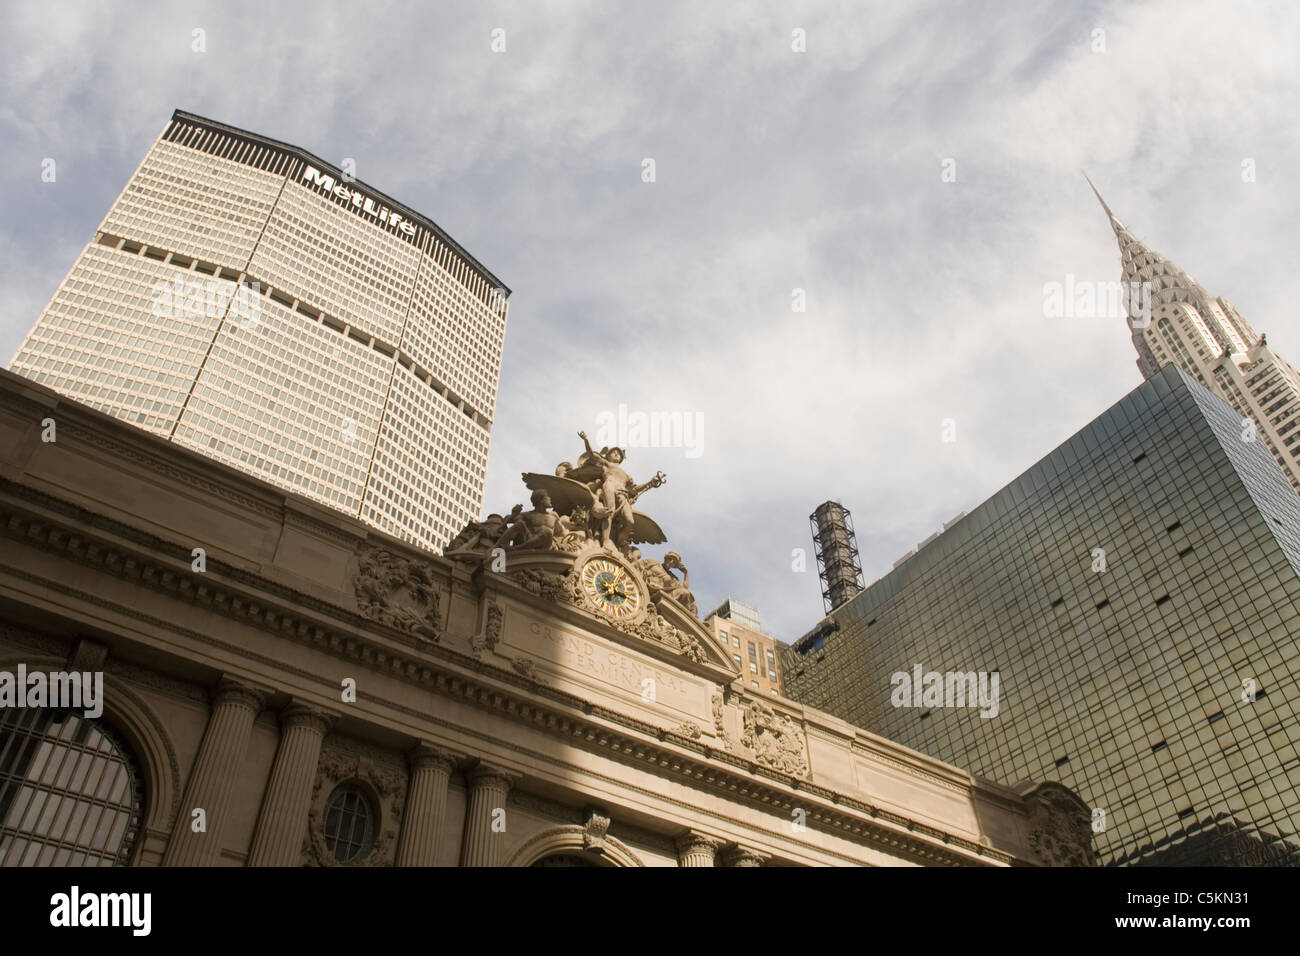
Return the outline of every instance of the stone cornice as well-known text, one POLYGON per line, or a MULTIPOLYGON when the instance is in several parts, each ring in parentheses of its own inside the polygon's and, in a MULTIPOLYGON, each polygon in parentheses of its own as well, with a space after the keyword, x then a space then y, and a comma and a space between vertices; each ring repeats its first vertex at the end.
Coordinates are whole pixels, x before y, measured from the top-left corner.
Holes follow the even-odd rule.
MULTIPOLYGON (((795 807, 806 810, 808 825, 913 858, 946 865, 1015 863, 1010 855, 818 785, 764 768, 747 759, 614 711, 481 662, 450 648, 422 643, 350 611, 209 558, 206 574, 192 574, 187 550, 12 482, 0 480, 0 492, 38 502, 48 513, 39 514, 0 498, 0 529, 9 536, 206 609, 286 639, 311 644, 318 649, 466 701, 626 761, 648 763, 687 782, 789 814, 795 807), (58 522, 48 511, 82 524, 58 522), (103 533, 92 538, 84 525, 103 533)), ((13 568, 12 573, 72 595, 85 593, 13 568)), ((230 650, 245 649, 187 630, 194 637, 230 650)), ((143 618, 134 607, 111 605, 120 613, 143 618)), ((181 631, 174 621, 154 622, 181 631)), ((102 607, 109 603, 85 594, 102 607)))

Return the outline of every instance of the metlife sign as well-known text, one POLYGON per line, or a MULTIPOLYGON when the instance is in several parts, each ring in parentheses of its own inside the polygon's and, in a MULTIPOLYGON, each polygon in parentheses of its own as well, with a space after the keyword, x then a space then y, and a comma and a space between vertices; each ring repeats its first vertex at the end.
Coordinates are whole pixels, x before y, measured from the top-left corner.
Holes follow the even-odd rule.
POLYGON ((342 204, 347 206, 360 216, 414 241, 417 234, 417 226, 403 215, 363 192, 338 181, 334 173, 321 170, 310 164, 305 164, 299 181, 316 192, 332 196, 342 204))

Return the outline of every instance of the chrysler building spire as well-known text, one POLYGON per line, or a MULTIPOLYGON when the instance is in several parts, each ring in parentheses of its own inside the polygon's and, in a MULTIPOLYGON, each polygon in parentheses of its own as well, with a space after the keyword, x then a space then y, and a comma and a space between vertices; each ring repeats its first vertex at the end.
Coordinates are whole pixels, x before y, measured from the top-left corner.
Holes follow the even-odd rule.
POLYGON ((1186 272, 1142 243, 1111 210, 1085 172, 1085 177, 1110 221, 1120 248, 1122 275, 1133 343, 1138 353, 1138 369, 1149 379, 1164 365, 1175 364, 1243 414, 1243 428, 1253 419, 1251 434, 1263 439, 1293 487, 1300 491, 1300 374, 1271 350, 1265 341, 1226 299, 1213 297, 1186 272))

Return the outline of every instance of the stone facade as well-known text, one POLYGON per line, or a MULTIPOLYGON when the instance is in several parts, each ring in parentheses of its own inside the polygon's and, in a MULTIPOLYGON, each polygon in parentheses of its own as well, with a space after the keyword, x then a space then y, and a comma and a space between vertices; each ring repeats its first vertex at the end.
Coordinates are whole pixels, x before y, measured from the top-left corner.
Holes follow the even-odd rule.
MULTIPOLYGON (((640 866, 907 865, 1036 865, 1091 861, 1086 805, 1059 785, 1005 787, 934 760, 811 708, 752 692, 668 579, 632 618, 614 622, 588 601, 575 577, 595 544, 510 554, 504 566, 435 555, 83 406, 15 375, 0 371, 0 668, 65 668, 88 660, 105 673, 104 721, 133 754, 142 784, 140 833, 128 856, 137 865, 607 865, 640 866)), ((651 594, 636 565, 604 550, 602 560, 623 561, 629 585, 651 594)))

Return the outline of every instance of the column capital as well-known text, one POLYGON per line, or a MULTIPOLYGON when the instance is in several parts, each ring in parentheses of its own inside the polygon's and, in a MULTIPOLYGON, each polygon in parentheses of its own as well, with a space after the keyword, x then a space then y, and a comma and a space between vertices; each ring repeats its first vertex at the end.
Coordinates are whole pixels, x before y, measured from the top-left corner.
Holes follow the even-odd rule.
POLYGON ((449 773, 454 772, 466 758, 462 755, 435 745, 421 741, 408 752, 408 760, 411 770, 432 769, 443 769, 449 773))
POLYGON ((693 852, 715 854, 726 842, 694 830, 684 830, 675 837, 676 846, 680 854, 684 856, 693 852))
POLYGON ((520 774, 497 766, 480 761, 465 774, 471 786, 497 786, 508 791, 520 778, 520 774))
POLYGON ((238 678, 223 674, 211 692, 211 696, 214 706, 230 703, 244 707, 252 711, 255 715, 259 713, 272 693, 270 690, 256 686, 238 678))
POLYGON ((293 699, 279 711, 280 722, 285 729, 304 727, 315 731, 323 737, 333 722, 338 718, 337 714, 325 710, 313 704, 297 699, 293 699))
POLYGON ((739 844, 732 844, 723 849, 722 860, 725 867, 758 867, 762 866, 771 859, 771 855, 739 844))

